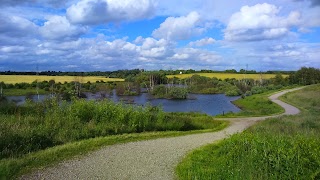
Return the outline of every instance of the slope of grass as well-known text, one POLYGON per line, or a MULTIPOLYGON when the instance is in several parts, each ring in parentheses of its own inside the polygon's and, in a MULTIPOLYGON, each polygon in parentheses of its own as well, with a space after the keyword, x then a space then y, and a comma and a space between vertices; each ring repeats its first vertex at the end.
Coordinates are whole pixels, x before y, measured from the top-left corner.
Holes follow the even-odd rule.
POLYGON ((103 76, 85 76, 81 77, 77 76, 46 76, 26 75, 0 75, 0 82, 4 81, 3 82, 8 84, 23 83, 21 82, 27 83, 31 83, 38 79, 39 82, 46 81, 55 80, 56 83, 60 82, 62 83, 67 82, 78 81, 84 83, 88 82, 88 81, 92 82, 101 81, 101 80, 105 82, 122 81, 124 81, 124 79, 116 78, 107 78, 103 76))
POLYGON ((228 124, 227 122, 223 122, 222 124, 212 129, 201 130, 185 131, 176 131, 154 132, 135 133, 109 136, 94 138, 84 140, 72 143, 68 143, 63 145, 57 146, 36 152, 28 154, 24 156, 16 158, 9 158, 0 160, 0 179, 5 179, 16 178, 21 175, 25 174, 33 170, 40 169, 47 167, 52 166, 62 161, 77 157, 78 156, 82 156, 92 151, 97 150, 102 147, 109 145, 117 144, 136 141, 147 140, 159 138, 164 137, 169 137, 180 136, 189 134, 209 132, 218 131, 226 127, 228 124))
POLYGON ((111 101, 97 101, 74 100, 70 103, 66 102, 58 103, 54 99, 39 103, 28 102, 22 106, 17 107, 13 104, 0 103, 0 166, 0 178, 11 178, 16 175, 29 171, 31 169, 49 165, 67 158, 94 150, 102 146, 132 141, 161 137, 174 136, 192 133, 214 131, 219 130, 227 126, 228 122, 215 120, 210 116, 193 113, 164 113, 161 108, 148 106, 144 107, 131 106, 122 104, 117 104, 111 101), (156 131, 166 131, 164 132, 154 132, 156 131))
POLYGON ((234 135, 229 138, 218 143, 203 147, 189 154, 178 166, 176 171, 180 179, 277 179, 320 179, 320 89, 320 85, 314 85, 285 95, 282 98, 303 110, 301 114, 294 116, 285 116, 278 118, 273 118, 259 123, 253 126, 242 133, 234 135))
MULTIPOLYGON (((171 75, 167 75, 168 78, 172 78, 176 77, 182 79, 188 78, 193 76, 194 75, 198 75, 207 77, 211 78, 215 77, 223 80, 229 78, 229 79, 233 78, 238 79, 255 79, 253 80, 268 79, 273 78, 277 75, 273 74, 261 74, 263 75, 257 74, 244 74, 226 73, 194 73, 192 74, 187 74, 171 75)), ((284 78, 288 76, 289 75, 282 75, 284 78)))
POLYGON ((278 104, 274 103, 268 98, 272 92, 274 93, 275 91, 269 91, 269 92, 261 94, 257 94, 243 98, 241 98, 235 101, 233 101, 233 105, 234 104, 242 110, 242 111, 236 113, 230 112, 229 112, 223 115, 217 115, 216 117, 226 118, 237 117, 248 117, 267 116, 271 115, 280 114, 284 112, 284 109, 280 106, 278 104))

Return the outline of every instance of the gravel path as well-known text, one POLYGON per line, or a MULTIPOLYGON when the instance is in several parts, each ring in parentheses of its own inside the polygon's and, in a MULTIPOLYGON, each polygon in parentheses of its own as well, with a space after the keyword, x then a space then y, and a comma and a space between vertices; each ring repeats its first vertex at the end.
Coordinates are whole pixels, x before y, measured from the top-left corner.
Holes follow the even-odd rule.
POLYGON ((301 89, 302 88, 295 88, 297 89, 287 90, 268 97, 274 102, 285 108, 285 114, 265 117, 238 118, 226 119, 232 122, 230 126, 219 132, 197 134, 168 138, 163 138, 152 140, 142 141, 108 146, 79 159, 70 160, 59 164, 57 166, 34 172, 31 174, 21 177, 21 179, 117 179, 121 180, 134 179, 140 180, 161 179, 175 179, 174 170, 175 167, 187 152, 199 147, 225 138, 232 134, 243 131, 257 121, 263 120, 270 117, 275 117, 283 115, 291 115, 299 113, 299 109, 296 108, 277 99, 281 95, 290 91, 301 89))

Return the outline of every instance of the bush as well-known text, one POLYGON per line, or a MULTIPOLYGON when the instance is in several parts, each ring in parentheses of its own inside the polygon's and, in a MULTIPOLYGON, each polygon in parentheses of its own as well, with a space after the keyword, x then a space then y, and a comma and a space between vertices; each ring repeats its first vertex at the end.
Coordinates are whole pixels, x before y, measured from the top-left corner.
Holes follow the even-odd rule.
POLYGON ((169 98, 176 99, 186 99, 188 95, 188 92, 186 88, 178 87, 171 87, 169 90, 169 98))
POLYGON ((265 92, 268 90, 264 87, 260 86, 254 86, 254 88, 253 86, 251 90, 252 94, 260 94, 265 92))
POLYGON ((251 96, 253 93, 250 91, 246 91, 245 96, 251 96))
POLYGON ((206 94, 215 94, 219 93, 219 90, 216 88, 205 88, 201 90, 200 89, 199 93, 206 94))
POLYGON ((226 91, 225 95, 230 96, 237 96, 240 94, 236 91, 238 90, 230 90, 226 91))
POLYGON ((165 85, 158 85, 157 87, 156 85, 152 91, 152 95, 156 96, 158 98, 162 98, 166 97, 167 91, 167 89, 165 85))

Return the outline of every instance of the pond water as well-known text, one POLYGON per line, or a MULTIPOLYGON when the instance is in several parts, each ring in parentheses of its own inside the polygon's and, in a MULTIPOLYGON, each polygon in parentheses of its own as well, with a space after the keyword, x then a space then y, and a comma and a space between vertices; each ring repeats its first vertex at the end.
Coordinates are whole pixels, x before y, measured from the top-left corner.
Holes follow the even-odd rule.
MULTIPOLYGON (((17 105, 21 105, 25 103, 26 99, 26 96, 6 96, 6 99, 9 101, 15 102, 17 105)), ((32 101, 36 102, 39 101, 41 102, 50 97, 49 95, 30 95, 32 96, 27 96, 32 99, 32 101)))
MULTIPOLYGON (((123 96, 111 95, 106 95, 103 93, 86 93, 87 97, 86 99, 90 100, 101 99, 103 96, 116 102, 122 101, 126 103, 130 103, 140 105, 145 105, 147 102, 154 106, 158 106, 158 105, 162 106, 163 110, 167 112, 198 112, 205 113, 209 115, 215 115, 230 112, 238 112, 241 110, 230 102, 240 98, 238 97, 229 97, 222 94, 190 94, 191 99, 183 100, 156 99, 154 99, 146 93, 142 93, 141 95, 137 96, 123 96)), ((26 96, 8 96, 7 99, 15 102, 19 105, 24 104, 26 96)), ((44 99, 49 97, 49 95, 39 95, 39 101, 43 101, 44 99)), ((38 95, 30 96, 34 101, 38 101, 38 95)))

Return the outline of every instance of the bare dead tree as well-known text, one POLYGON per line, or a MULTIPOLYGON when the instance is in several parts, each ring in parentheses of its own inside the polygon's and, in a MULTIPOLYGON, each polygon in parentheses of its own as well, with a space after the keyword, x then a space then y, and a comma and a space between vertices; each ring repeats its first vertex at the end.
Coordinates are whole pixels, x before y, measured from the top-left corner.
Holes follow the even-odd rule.
POLYGON ((38 102, 40 98, 39 95, 39 86, 38 77, 39 75, 38 66, 37 64, 36 71, 36 77, 37 75, 36 84, 36 90, 37 96, 37 100, 38 102))
POLYGON ((51 93, 50 94, 52 98, 54 95, 54 90, 55 80, 50 80, 49 82, 50 88, 51 93))
POLYGON ((4 82, 0 82, 0 97, 3 97, 3 90, 4 82))
POLYGON ((154 83, 155 79, 155 78, 153 74, 152 73, 149 77, 150 85, 150 90, 152 91, 154 89, 155 81, 154 83))
POLYGON ((146 83, 144 81, 145 86, 147 90, 148 93, 149 91, 149 89, 146 83))
POLYGON ((76 79, 74 80, 75 86, 75 95, 79 97, 81 96, 81 90, 82 86, 81 88, 83 81, 84 77, 82 76, 77 76, 73 79, 76 79))

